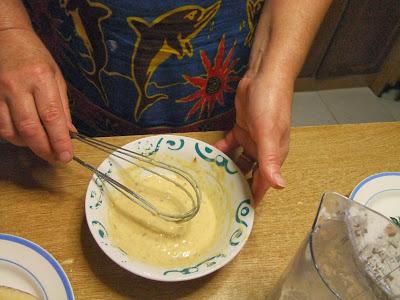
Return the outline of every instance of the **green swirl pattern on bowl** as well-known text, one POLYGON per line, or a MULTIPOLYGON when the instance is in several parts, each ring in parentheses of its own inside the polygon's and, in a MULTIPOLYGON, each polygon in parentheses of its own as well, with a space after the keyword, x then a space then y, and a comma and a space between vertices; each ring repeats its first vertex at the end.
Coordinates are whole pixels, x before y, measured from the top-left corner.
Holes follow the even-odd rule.
MULTIPOLYGON (((90 192, 90 201, 89 208, 92 209, 99 209, 103 202, 104 186, 105 183, 103 179, 95 175, 94 176, 94 182, 97 188, 98 189, 92 189, 90 192)), ((112 174, 112 169, 113 165, 111 161, 109 159, 107 162, 108 166, 107 170, 102 172, 109 176, 112 174)))
POLYGON ((230 245, 233 246, 238 246, 243 239, 242 238, 243 230, 243 226, 248 228, 248 225, 244 218, 250 213, 251 206, 250 205, 250 199, 245 199, 247 200, 244 200, 237 206, 235 218, 237 224, 238 222, 239 226, 232 234, 230 238, 230 245))
MULTIPOLYGON (((159 268, 148 266, 129 258, 122 249, 112 246, 108 239, 107 226, 107 211, 108 207, 107 192, 104 181, 95 175, 89 185, 86 197, 86 215, 90 230, 102 250, 113 260, 128 271, 147 278, 163 281, 178 281, 201 277, 218 269, 230 261, 238 253, 245 243, 251 231, 254 215, 251 205, 251 193, 245 179, 233 162, 223 153, 204 142, 181 136, 161 135, 138 140, 123 146, 144 156, 152 156, 160 152, 173 156, 189 158, 188 160, 196 159, 203 164, 212 164, 222 169, 226 175, 223 184, 231 193, 229 200, 233 201, 234 212, 226 214, 227 218, 228 233, 226 237, 221 238, 220 249, 193 265, 182 268, 172 269, 159 268)), ((113 177, 115 168, 114 159, 110 156, 100 165, 99 170, 113 177)))
POLYGON ((183 269, 179 270, 169 270, 164 272, 164 275, 168 275, 168 273, 173 273, 175 272, 180 273, 184 275, 187 275, 195 273, 199 271, 202 266, 206 267, 210 267, 215 265, 216 264, 216 260, 221 257, 225 257, 226 256, 222 253, 209 258, 191 267, 187 267, 183 269))

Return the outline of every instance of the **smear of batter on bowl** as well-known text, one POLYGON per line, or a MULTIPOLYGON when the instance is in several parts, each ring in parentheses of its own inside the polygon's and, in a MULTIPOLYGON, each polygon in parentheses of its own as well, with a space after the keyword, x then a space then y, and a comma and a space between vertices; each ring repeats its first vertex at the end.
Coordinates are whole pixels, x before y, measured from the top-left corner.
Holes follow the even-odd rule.
MULTIPOLYGON (((229 204, 221 184, 221 171, 217 170, 211 174, 200 168, 197 162, 179 162, 179 166, 191 171, 200 187, 202 194, 202 200, 199 212, 191 221, 179 223, 169 222, 151 214, 132 202, 117 191, 113 191, 111 197, 108 216, 108 231, 113 246, 118 247, 133 259, 158 267, 175 267, 186 266, 197 262, 208 255, 211 250, 216 247, 218 240, 224 229, 225 215, 229 209, 229 204)), ((135 167, 122 170, 118 176, 122 182, 135 190, 159 208, 168 212, 183 213, 190 208, 190 200, 187 195, 173 184, 151 173, 135 167)), ((175 177, 176 182, 186 185, 190 185, 181 178, 175 177)))
POLYGON ((26 292, 16 289, 10 287, 0 286, 0 299, 7 300, 37 300, 40 299, 26 292))

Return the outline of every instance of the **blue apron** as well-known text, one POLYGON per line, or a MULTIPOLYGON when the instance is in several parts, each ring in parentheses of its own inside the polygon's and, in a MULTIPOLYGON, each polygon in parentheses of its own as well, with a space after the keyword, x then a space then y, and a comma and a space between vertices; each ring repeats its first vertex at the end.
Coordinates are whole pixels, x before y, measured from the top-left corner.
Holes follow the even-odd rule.
POLYGON ((225 130, 230 128, 234 121, 233 105, 236 87, 246 68, 256 22, 262 6, 262 0, 153 1, 125 0, 52 0, 25 0, 25 4, 31 17, 34 28, 55 58, 68 84, 68 90, 74 125, 81 131, 93 136, 212 130, 225 130))

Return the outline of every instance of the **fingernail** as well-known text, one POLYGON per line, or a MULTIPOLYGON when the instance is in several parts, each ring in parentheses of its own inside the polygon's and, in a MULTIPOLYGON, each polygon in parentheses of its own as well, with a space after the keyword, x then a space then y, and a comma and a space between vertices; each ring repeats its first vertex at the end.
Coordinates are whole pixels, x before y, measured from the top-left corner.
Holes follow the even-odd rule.
POLYGON ((275 173, 273 177, 274 177, 275 182, 278 186, 282 188, 286 187, 286 183, 282 176, 281 177, 280 173, 275 173))
POLYGON ((64 162, 65 162, 65 163, 70 161, 72 158, 72 156, 70 152, 69 151, 66 151, 62 152, 59 156, 59 161, 64 162))

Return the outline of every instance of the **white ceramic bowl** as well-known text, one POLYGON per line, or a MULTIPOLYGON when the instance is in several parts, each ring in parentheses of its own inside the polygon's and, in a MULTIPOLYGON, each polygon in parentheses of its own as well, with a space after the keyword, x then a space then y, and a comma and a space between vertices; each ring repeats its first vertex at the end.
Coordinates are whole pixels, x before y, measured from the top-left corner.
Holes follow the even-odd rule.
MULTIPOLYGON (((169 135, 158 135, 144 138, 127 144, 124 148, 156 158, 165 156, 187 161, 197 160, 202 169, 212 172, 217 168, 225 176, 218 176, 224 194, 223 198, 229 208, 225 210, 219 218, 223 218, 223 232, 208 252, 203 255, 201 260, 193 264, 177 268, 166 268, 151 266, 128 256, 117 247, 113 246, 108 234, 107 214, 110 203, 109 194, 112 188, 107 185, 94 174, 87 189, 85 208, 88 225, 94 238, 102 250, 115 262, 125 269, 137 275, 147 278, 160 281, 182 281, 197 278, 213 272, 222 267, 234 258, 244 245, 251 232, 254 216, 254 212, 251 206, 251 192, 246 180, 236 165, 222 152, 208 144, 188 137, 169 135)), ((126 163, 109 155, 97 169, 114 177, 116 169, 127 167, 126 163)))

